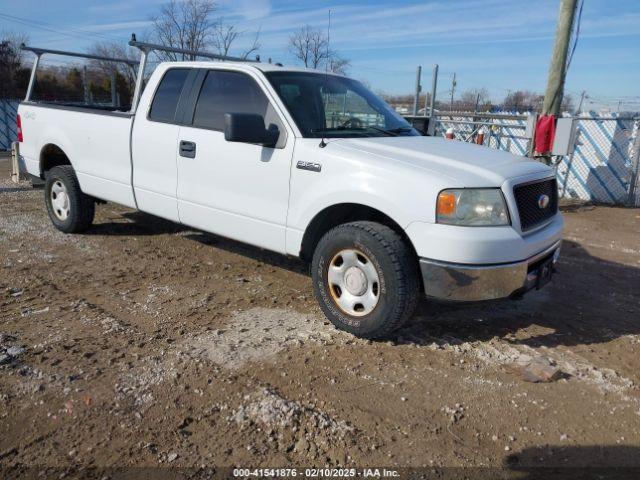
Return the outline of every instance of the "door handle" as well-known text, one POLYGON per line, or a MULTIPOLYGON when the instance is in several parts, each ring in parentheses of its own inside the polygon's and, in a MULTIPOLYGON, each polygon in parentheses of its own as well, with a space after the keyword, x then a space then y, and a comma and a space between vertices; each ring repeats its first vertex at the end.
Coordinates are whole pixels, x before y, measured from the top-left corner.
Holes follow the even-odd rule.
POLYGON ((179 155, 183 157, 190 158, 195 158, 196 154, 196 143, 194 142, 181 140, 179 146, 179 155))

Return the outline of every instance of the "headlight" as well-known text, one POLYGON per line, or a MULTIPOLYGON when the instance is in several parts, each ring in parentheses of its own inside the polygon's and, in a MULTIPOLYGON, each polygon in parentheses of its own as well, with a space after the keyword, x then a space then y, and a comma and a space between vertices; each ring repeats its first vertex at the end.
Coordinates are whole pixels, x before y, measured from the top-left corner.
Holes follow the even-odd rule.
POLYGON ((473 226, 486 226, 509 225, 509 216, 503 195, 499 189, 451 189, 440 192, 437 202, 436 222, 445 224, 473 226))

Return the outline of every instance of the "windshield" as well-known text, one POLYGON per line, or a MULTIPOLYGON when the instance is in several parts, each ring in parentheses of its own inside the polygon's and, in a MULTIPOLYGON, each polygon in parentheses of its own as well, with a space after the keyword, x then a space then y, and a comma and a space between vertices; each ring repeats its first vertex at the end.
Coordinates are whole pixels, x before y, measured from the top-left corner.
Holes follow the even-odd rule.
POLYGON ((293 117, 304 137, 313 138, 345 138, 420 135, 413 127, 381 99, 368 90, 359 82, 344 77, 307 72, 267 72, 266 75, 293 117))

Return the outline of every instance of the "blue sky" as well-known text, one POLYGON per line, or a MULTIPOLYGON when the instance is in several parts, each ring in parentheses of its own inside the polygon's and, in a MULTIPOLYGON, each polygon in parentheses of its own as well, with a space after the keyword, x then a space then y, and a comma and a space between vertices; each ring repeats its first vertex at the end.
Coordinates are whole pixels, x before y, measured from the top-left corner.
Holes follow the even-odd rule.
MULTIPOLYGON (((251 41, 253 31, 261 30, 261 55, 288 64, 296 63, 287 50, 287 39, 294 30, 305 24, 326 29, 329 9, 332 13, 331 46, 352 62, 350 76, 365 80, 376 90, 392 93, 407 93, 413 90, 416 65, 424 67, 423 86, 430 88, 430 71, 434 62, 440 65, 439 98, 448 96, 452 73, 456 72, 458 81, 457 92, 486 86, 494 100, 501 100, 510 90, 525 89, 544 92, 556 21, 559 0, 449 0, 412 1, 354 0, 331 1, 255 0, 220 0, 218 13, 247 32, 237 45, 237 50, 251 41)), ((618 101, 623 100, 623 109, 640 110, 640 0, 584 0, 580 37, 567 80, 567 91, 576 97, 586 89, 593 109, 605 106, 617 107, 618 101)), ((109 1, 75 0, 40 1, 30 0, 0 0, 0 30, 27 31, 33 45, 82 51, 97 41, 127 40, 131 32, 142 33, 149 28, 149 18, 162 5, 163 0, 117 0, 109 1), (12 15, 26 20, 26 24, 6 19, 1 15, 12 15)))

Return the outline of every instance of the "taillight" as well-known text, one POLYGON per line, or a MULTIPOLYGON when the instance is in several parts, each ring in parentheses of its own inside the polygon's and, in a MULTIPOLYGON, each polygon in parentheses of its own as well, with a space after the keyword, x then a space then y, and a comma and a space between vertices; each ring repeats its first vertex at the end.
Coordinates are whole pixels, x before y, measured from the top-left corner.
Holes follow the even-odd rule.
POLYGON ((18 114, 16 118, 17 136, 18 143, 19 142, 23 142, 23 135, 21 122, 21 118, 19 114, 18 114))

